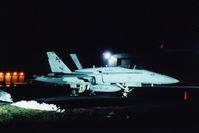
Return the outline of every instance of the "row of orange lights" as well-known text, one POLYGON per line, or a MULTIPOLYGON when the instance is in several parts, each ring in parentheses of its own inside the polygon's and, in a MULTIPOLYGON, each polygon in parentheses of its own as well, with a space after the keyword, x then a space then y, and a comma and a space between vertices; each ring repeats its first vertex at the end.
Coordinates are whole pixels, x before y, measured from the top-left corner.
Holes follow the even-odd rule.
MULTIPOLYGON (((23 76, 25 74, 23 72, 17 73, 18 72, 13 72, 12 75, 17 76, 18 75, 23 76)), ((5 73, 6 76, 11 76, 11 74, 12 73, 9 72, 5 73)), ((2 76, 5 74, 3 72, 0 72, 0 76, 2 76)))

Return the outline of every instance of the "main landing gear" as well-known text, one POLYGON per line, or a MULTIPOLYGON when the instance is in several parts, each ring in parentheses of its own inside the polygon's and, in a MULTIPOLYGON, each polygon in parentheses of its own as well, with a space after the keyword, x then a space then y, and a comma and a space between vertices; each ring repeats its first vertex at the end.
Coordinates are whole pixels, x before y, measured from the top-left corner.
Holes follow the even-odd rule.
POLYGON ((128 93, 132 91, 134 88, 130 89, 128 86, 120 85, 122 84, 117 84, 118 88, 119 87, 123 90, 122 95, 121 97, 124 98, 128 98, 128 93))

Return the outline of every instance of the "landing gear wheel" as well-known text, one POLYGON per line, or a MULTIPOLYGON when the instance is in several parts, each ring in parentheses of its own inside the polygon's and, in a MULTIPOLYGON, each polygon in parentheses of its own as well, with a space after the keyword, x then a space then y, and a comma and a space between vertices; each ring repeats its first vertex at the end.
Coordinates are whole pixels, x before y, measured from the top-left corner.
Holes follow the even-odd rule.
POLYGON ((122 98, 128 98, 128 93, 132 91, 132 90, 135 88, 131 89, 127 87, 125 87, 123 92, 122 93, 122 98))
POLYGON ((128 93, 126 92, 122 92, 122 98, 128 98, 128 93))
POLYGON ((97 94, 93 91, 91 91, 89 95, 91 96, 95 96, 97 94))
POLYGON ((77 90, 72 90, 71 94, 69 95, 72 96, 78 96, 77 90))

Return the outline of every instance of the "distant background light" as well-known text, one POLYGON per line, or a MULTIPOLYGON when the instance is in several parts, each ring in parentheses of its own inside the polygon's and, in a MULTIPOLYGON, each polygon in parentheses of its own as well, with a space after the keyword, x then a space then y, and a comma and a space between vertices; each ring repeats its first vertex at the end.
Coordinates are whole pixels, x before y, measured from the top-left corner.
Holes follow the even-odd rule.
POLYGON ((0 76, 3 76, 3 74, 4 73, 0 72, 0 76))
POLYGON ((165 42, 161 41, 160 44, 160 49, 164 49, 165 47, 165 42))
POLYGON ((111 53, 109 52, 104 52, 103 55, 105 59, 109 59, 111 57, 111 53))
POLYGON ((22 76, 25 74, 22 72, 19 74, 22 76))
POLYGON ((164 47, 163 43, 162 45, 161 43, 160 48, 163 49, 164 47))
POLYGON ((10 87, 10 84, 6 84, 6 87, 10 87))
POLYGON ((6 73, 7 76, 10 76, 10 73, 6 73))
POLYGON ((17 75, 17 72, 14 72, 13 75, 17 75))

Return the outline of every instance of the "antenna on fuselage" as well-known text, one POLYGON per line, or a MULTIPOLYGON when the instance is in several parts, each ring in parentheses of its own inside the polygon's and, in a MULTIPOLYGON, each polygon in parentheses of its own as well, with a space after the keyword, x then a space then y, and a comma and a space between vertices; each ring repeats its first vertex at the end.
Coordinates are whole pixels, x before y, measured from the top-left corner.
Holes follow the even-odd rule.
POLYGON ((134 65, 133 69, 136 69, 136 65, 134 65))

